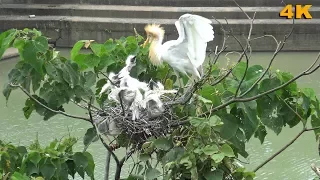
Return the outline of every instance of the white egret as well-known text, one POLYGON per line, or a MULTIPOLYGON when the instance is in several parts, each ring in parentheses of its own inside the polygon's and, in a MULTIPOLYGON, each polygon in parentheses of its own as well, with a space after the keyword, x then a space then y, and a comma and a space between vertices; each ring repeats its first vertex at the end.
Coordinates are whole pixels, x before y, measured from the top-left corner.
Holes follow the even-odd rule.
POLYGON ((178 72, 185 74, 189 79, 196 78, 200 79, 203 73, 202 65, 205 59, 206 53, 207 43, 214 39, 214 33, 211 20, 198 15, 188 14, 183 14, 175 23, 179 36, 177 40, 168 41, 162 44, 164 37, 165 30, 159 25, 154 24, 150 24, 146 25, 145 30, 147 34, 147 38, 144 44, 144 47, 147 43, 151 43, 149 51, 149 56, 151 63, 155 65, 159 65, 166 62, 173 68, 178 78, 181 88, 182 84, 178 72), (187 74, 191 74, 193 76, 192 78, 187 74))

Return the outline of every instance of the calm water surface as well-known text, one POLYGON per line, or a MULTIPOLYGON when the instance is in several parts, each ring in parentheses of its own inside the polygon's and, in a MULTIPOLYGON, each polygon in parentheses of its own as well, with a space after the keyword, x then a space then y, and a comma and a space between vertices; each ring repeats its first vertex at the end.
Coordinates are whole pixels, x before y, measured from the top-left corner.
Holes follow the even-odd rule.
MULTIPOLYGON (((25 120, 22 110, 26 96, 21 91, 14 91, 10 98, 6 107, 5 99, 1 93, 0 98, 0 139, 13 142, 15 144, 29 145, 35 138, 38 132, 40 144, 47 144, 55 138, 59 138, 68 135, 68 131, 74 136, 81 138, 75 149, 81 151, 83 147, 82 142, 83 135, 90 126, 88 123, 58 115, 49 121, 43 121, 41 117, 35 113, 31 115, 29 120, 25 120)), ((284 180, 299 180, 312 179, 314 174, 309 165, 313 163, 320 165, 320 158, 318 154, 316 141, 313 132, 309 132, 304 134, 290 147, 284 152, 273 160, 263 168, 257 172, 257 179, 284 180)), ((245 161, 249 163, 245 166, 250 170, 253 169, 281 148, 301 131, 301 126, 293 128, 284 128, 280 136, 276 136, 273 132, 269 131, 265 141, 262 145, 257 139, 252 139, 247 146, 247 150, 250 155, 245 161)), ((297 74, 308 67, 316 57, 318 53, 312 52, 296 53, 281 53, 276 59, 273 68, 291 72, 297 74)), ((103 179, 105 156, 105 148, 99 143, 94 143, 87 150, 93 154, 96 164, 95 176, 98 180, 103 179)), ((319 71, 308 77, 305 77, 299 80, 299 85, 303 87, 310 87, 315 89, 319 97, 320 91, 319 71)), ((0 62, 0 81, 1 87, 7 80, 8 71, 13 68, 18 59, 14 58, 0 62)), ((254 53, 251 63, 256 64, 267 65, 272 54, 270 53, 254 53)), ((85 116, 84 112, 77 107, 69 104, 66 108, 68 113, 85 116)), ((62 53, 67 56, 69 50, 62 48, 62 53)), ((114 168, 112 165, 110 174, 114 174, 114 168)), ((123 151, 116 153, 123 155, 123 151)), ((221 57, 221 62, 225 59, 221 57)))

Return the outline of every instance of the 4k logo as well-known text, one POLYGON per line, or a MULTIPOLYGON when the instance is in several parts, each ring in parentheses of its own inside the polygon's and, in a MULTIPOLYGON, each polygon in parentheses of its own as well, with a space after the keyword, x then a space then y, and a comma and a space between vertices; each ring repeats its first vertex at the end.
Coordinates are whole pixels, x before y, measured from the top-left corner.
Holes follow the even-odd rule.
POLYGON ((309 11, 309 10, 312 5, 297 5, 295 6, 295 10, 293 13, 293 5, 289 4, 290 5, 287 5, 282 9, 280 13, 280 17, 286 17, 288 19, 293 19, 291 18, 300 19, 303 17, 306 19, 312 19, 312 17, 309 11))

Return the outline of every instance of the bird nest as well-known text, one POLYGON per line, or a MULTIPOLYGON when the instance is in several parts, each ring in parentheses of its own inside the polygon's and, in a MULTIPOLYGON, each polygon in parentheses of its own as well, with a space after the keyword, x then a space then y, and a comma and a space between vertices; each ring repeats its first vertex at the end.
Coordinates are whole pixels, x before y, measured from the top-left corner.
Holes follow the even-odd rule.
POLYGON ((170 132, 173 126, 177 125, 178 121, 178 117, 174 113, 171 106, 164 105, 164 111, 160 114, 154 117, 151 117, 147 110, 141 110, 139 119, 132 120, 132 112, 125 107, 123 107, 119 104, 111 103, 107 103, 104 107, 102 112, 95 113, 93 118, 98 129, 101 134, 108 136, 112 136, 125 135, 131 143, 137 144, 141 144, 145 142, 148 138, 152 137, 156 137, 163 136, 170 132))

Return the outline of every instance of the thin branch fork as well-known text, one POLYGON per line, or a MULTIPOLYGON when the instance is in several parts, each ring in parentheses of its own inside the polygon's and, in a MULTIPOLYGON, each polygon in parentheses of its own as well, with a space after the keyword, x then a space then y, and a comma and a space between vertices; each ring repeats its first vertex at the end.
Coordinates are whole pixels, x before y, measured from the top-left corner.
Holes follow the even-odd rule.
POLYGON ((269 90, 258 95, 247 98, 238 98, 240 97, 233 98, 225 103, 218 106, 214 108, 209 112, 204 113, 201 115, 199 116, 205 116, 209 114, 217 111, 233 103, 240 102, 248 102, 259 98, 263 96, 271 93, 281 89, 291 84, 291 83, 304 76, 312 74, 314 72, 320 68, 320 64, 318 64, 315 68, 314 66, 319 59, 320 57, 320 53, 319 53, 314 63, 307 69, 298 75, 282 85, 269 90), (312 71, 311 69, 314 67, 314 68, 312 71))
POLYGON ((54 113, 63 115, 69 117, 73 118, 78 119, 84 120, 90 122, 90 119, 88 118, 83 117, 79 116, 72 115, 59 110, 56 110, 52 109, 49 107, 45 105, 32 96, 29 92, 20 85, 18 83, 17 85, 10 83, 9 85, 12 87, 18 88, 22 90, 26 95, 38 104, 42 106, 44 108, 54 113))
MULTIPOLYGON (((287 144, 262 163, 257 167, 254 170, 254 172, 258 171, 261 168, 268 163, 273 159, 280 154, 296 141, 302 134, 309 131, 313 131, 319 129, 320 129, 320 125, 319 127, 311 128, 306 128, 306 125, 303 125, 303 128, 299 134, 297 134, 295 138, 294 138, 287 144)), ((301 123, 302 121, 306 121, 305 119, 301 117, 299 113, 294 110, 286 101, 281 98, 280 98, 291 111, 296 114, 296 116, 300 119, 301 123)))
POLYGON ((272 160, 277 156, 280 154, 290 146, 304 133, 310 131, 312 131, 320 129, 320 127, 314 127, 316 128, 312 128, 306 129, 308 128, 303 128, 303 130, 299 132, 300 133, 295 136, 297 137, 295 137, 287 144, 274 154, 266 160, 253 170, 253 172, 256 172, 272 160))

